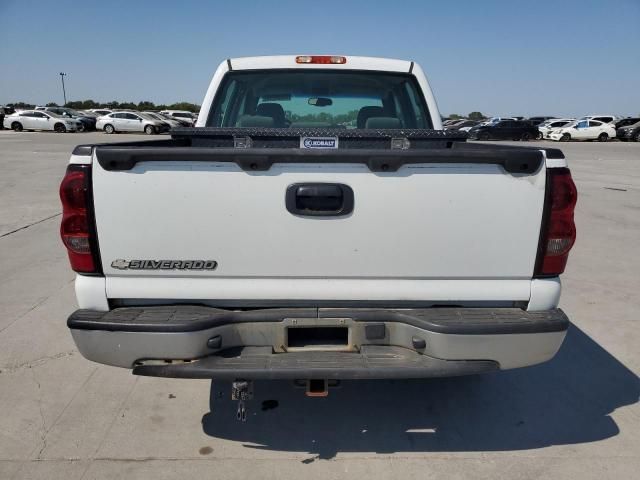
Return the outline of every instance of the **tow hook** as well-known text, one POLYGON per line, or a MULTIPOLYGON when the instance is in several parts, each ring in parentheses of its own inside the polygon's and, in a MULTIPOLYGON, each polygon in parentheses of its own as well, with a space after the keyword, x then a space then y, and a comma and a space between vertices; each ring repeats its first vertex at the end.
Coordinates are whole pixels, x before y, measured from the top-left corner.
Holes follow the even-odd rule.
POLYGON ((247 416, 245 404, 245 401, 253 399, 253 381, 233 381, 231 389, 231 396, 232 400, 238 401, 238 406, 236 416, 237 420, 244 422, 246 422, 247 416))

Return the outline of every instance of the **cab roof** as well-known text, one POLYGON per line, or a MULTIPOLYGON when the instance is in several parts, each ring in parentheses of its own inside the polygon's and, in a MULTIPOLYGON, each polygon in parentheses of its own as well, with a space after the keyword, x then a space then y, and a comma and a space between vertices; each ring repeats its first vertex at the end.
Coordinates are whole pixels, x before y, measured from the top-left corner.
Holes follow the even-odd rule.
POLYGON ((414 62, 405 60, 372 57, 333 55, 316 55, 319 56, 343 57, 346 61, 340 64, 312 63, 297 63, 296 58, 302 56, 309 56, 306 54, 293 55, 263 56, 232 58, 227 60, 229 70, 292 69, 302 68, 309 69, 329 69, 362 70, 383 71, 408 73, 412 71, 414 62))

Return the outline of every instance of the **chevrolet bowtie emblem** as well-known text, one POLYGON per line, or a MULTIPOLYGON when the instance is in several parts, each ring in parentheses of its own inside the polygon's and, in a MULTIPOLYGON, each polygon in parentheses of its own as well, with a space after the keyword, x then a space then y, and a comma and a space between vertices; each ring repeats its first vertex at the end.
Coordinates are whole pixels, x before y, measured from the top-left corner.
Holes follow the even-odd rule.
POLYGON ((122 259, 117 259, 111 263, 111 267, 113 268, 120 269, 127 269, 129 266, 130 262, 126 260, 122 259))

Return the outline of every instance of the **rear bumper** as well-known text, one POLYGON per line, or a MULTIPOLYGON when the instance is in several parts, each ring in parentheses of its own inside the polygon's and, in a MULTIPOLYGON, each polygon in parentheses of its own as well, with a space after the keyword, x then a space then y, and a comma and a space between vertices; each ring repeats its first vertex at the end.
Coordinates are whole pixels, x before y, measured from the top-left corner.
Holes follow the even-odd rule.
POLYGON ((563 341, 570 321, 560 309, 537 312, 528 312, 512 308, 343 309, 309 308, 230 311, 207 307, 180 306, 120 308, 105 312, 78 310, 69 317, 68 324, 80 352, 88 359, 101 363, 133 369, 135 374, 166 377, 231 379, 334 378, 413 378, 460 375, 526 366, 543 362, 553 357, 563 341), (312 347, 294 348, 288 344, 288 329, 303 327, 339 327, 349 331, 345 344, 328 351, 312 347))

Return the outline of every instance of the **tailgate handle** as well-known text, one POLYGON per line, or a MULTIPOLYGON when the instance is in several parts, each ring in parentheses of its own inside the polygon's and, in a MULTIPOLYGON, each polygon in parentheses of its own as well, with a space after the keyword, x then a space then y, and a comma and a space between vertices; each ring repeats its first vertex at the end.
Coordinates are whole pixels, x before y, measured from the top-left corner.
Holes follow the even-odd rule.
POLYGON ((354 200, 353 190, 348 185, 332 183, 296 183, 288 186, 286 193, 285 200, 286 207, 289 212, 295 215, 306 216, 342 216, 350 214, 353 210, 354 200))

